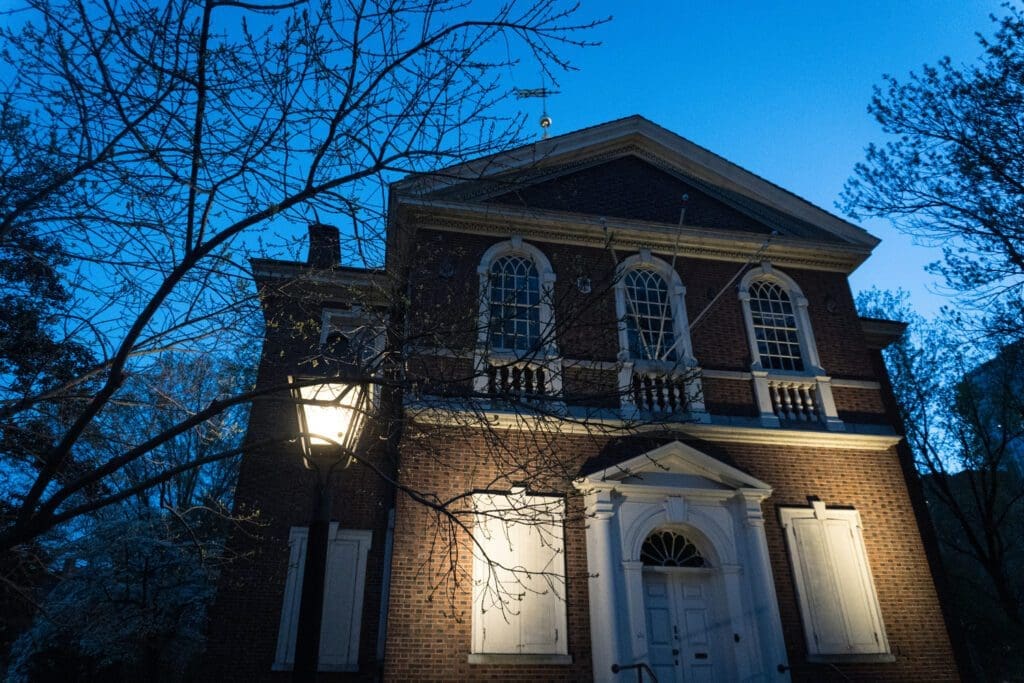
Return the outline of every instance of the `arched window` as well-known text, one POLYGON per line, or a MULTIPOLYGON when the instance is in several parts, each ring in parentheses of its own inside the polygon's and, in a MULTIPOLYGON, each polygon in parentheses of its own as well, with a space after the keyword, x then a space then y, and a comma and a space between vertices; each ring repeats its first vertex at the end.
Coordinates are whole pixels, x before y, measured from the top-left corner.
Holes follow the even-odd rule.
POLYGON ((561 370, 554 330, 552 301, 555 275, 549 261, 540 249, 523 241, 518 235, 508 240, 494 244, 484 252, 477 270, 479 278, 479 320, 477 346, 474 357, 474 390, 492 395, 503 400, 548 400, 561 394, 561 370))
POLYGON ((650 268, 637 268, 627 272, 624 279, 626 311, 625 322, 628 340, 628 350, 631 358, 647 360, 662 360, 676 362, 677 358, 673 314, 671 309, 668 284, 660 274, 650 268))
POLYGON ((746 273, 739 286, 739 294, 747 326, 753 369, 759 370, 815 374, 823 375, 807 310, 808 302, 794 280, 766 262, 746 273))
POLYGON ((798 323, 789 294, 776 282, 765 280, 758 280, 751 283, 749 289, 749 303, 753 332, 762 367, 766 369, 793 371, 804 371, 804 365, 800 344, 798 323))
POLYGON ((829 430, 843 430, 832 394, 830 379, 821 365, 808 313, 808 302, 794 279, 765 262, 744 274, 739 286, 739 295, 747 328, 751 359, 751 374, 761 421, 764 426, 779 426, 784 422, 822 422, 829 430))
POLYGON ((706 568, 708 564, 697 546, 686 536, 670 530, 656 530, 649 535, 641 547, 640 558, 644 566, 668 567, 706 568))
POLYGON ((685 290, 679 276, 669 263, 652 256, 649 251, 643 250, 638 254, 627 258, 619 265, 616 283, 616 310, 620 323, 620 347, 623 360, 652 361, 673 365, 678 363, 683 368, 695 365, 689 338, 687 317, 684 302, 685 290))
POLYGON ((530 350, 538 343, 540 336, 540 305, 541 297, 540 280, 536 266, 529 257, 513 254, 500 257, 493 262, 490 268, 489 289, 489 331, 490 347, 496 351, 522 352, 530 350))

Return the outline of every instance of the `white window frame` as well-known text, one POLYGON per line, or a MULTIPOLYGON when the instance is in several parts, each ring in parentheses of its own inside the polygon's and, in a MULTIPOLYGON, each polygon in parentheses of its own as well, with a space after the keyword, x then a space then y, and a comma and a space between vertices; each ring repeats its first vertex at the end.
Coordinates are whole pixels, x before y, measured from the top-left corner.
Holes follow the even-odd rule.
POLYGON ((751 357, 751 374, 761 425, 768 427, 781 427, 779 400, 790 400, 790 405, 806 396, 813 402, 816 417, 829 431, 845 431, 845 426, 839 418, 832 392, 831 379, 822 368, 808 312, 808 301, 795 280, 766 261, 747 272, 741 280, 738 289, 751 357), (753 318, 750 306, 750 285, 756 281, 770 281, 780 286, 788 295, 796 317, 797 333, 804 367, 803 371, 783 371, 763 367, 754 330, 753 318))
POLYGON ((379 366, 385 349, 386 339, 385 329, 382 321, 376 320, 372 322, 369 314, 360 307, 356 306, 350 309, 324 308, 322 312, 319 345, 324 348, 331 333, 342 333, 347 338, 351 338, 356 332, 365 331, 373 335, 372 340, 362 360, 369 361, 372 367, 379 366))
POLYGON ((614 289, 620 351, 620 359, 637 362, 658 363, 672 367, 676 366, 687 368, 697 365, 693 353, 685 302, 686 290, 678 274, 670 264, 653 255, 646 249, 623 260, 617 267, 614 289), (665 281, 668 289, 669 306, 672 318, 671 324, 675 342, 673 348, 676 357, 676 361, 660 361, 632 357, 629 350, 627 318, 631 313, 628 305, 625 280, 630 271, 644 269, 653 271, 665 281))
MULTIPOLYGON (((359 671, 359 647, 367 561, 372 539, 372 530, 339 529, 337 522, 331 522, 329 529, 329 540, 325 581, 318 671, 359 671), (355 544, 355 567, 338 564, 338 553, 355 544), (342 604, 337 600, 343 597, 351 598, 351 612, 341 613, 342 604), (339 637, 347 629, 348 639, 339 637)), ((274 663, 272 667, 273 671, 289 671, 293 669, 302 589, 308 527, 291 527, 289 541, 289 560, 274 663)))
POLYGON ((488 366, 490 362, 513 364, 523 361, 534 362, 544 366, 548 379, 549 393, 553 396, 560 396, 562 387, 559 357, 554 330, 554 315, 552 304, 556 277, 550 262, 540 249, 524 241, 521 236, 513 236, 508 240, 494 244, 484 252, 477 269, 479 283, 478 334, 474 358, 474 391, 482 395, 488 392, 488 366), (523 353, 490 349, 490 270, 495 261, 504 256, 522 256, 532 261, 538 273, 540 289, 540 298, 538 306, 539 338, 543 343, 538 349, 523 353))
POLYGON ((480 493, 473 496, 475 513, 473 533, 473 582, 471 664, 503 663, 514 664, 568 664, 572 661, 568 653, 565 578, 564 535, 565 499, 560 496, 527 495, 521 487, 509 493, 480 493), (500 633, 499 638, 488 638, 488 628, 500 633), (530 617, 548 622, 533 625, 527 621, 530 617), (526 548, 526 543, 536 543, 534 548, 526 548))
POLYGON ((829 508, 821 501, 812 501, 811 507, 780 507, 780 517, 787 544, 805 636, 809 661, 824 662, 894 662, 886 635, 880 606, 864 543, 860 516, 857 510, 829 508), (808 543, 819 542, 817 557, 811 556, 808 543))
POLYGON ((817 349, 808 312, 808 301, 795 281, 789 276, 775 268, 769 262, 762 262, 759 266, 748 271, 742 279, 738 288, 739 298, 741 302, 752 361, 751 370, 798 375, 824 375, 817 349), (750 303, 750 286, 756 281, 768 281, 779 285, 788 295, 795 314, 798 338, 804 371, 788 371, 776 370, 763 367, 754 330, 754 326, 750 303))
POLYGON ((614 288, 619 347, 619 393, 623 415, 628 419, 640 419, 641 413, 633 398, 633 373, 650 373, 664 375, 679 373, 686 375, 686 399, 688 418, 703 422, 710 422, 710 416, 706 413, 699 367, 693 353, 685 302, 686 290, 677 271, 667 262, 652 255, 649 249, 641 249, 638 254, 633 255, 620 262, 616 269, 614 288), (647 268, 660 276, 667 283, 676 361, 652 360, 632 357, 629 348, 627 317, 630 313, 627 299, 625 277, 629 271, 647 268))

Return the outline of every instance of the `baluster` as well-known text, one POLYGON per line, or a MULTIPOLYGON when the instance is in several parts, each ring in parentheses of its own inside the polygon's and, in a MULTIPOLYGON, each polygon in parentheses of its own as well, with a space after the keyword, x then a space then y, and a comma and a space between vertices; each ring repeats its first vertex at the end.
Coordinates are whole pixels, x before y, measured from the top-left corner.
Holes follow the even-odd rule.
POLYGON ((653 384, 650 377, 645 375, 643 378, 645 401, 644 407, 648 410, 654 410, 655 402, 652 391, 653 389, 653 384))
POLYGON ((805 400, 805 389, 806 385, 800 384, 794 384, 792 388, 794 406, 798 418, 802 421, 808 421, 809 408, 805 400))
POLYGON ((785 413, 783 409, 783 404, 779 392, 779 383, 771 381, 773 382, 769 382, 769 388, 773 407, 774 407, 776 416, 780 419, 785 419, 785 413))
POLYGON ((662 377, 658 376, 653 378, 653 385, 655 401, 655 406, 651 406, 659 412, 666 413, 667 404, 665 394, 665 383, 662 377))
POLYGON ((668 377, 665 382, 665 384, 669 408, 670 413, 675 413, 680 410, 681 401, 677 400, 678 380, 668 377))
POLYGON ((791 393, 792 386, 788 383, 780 383, 781 394, 783 403, 783 412, 788 419, 792 420, 796 418, 791 393))
POLYGON ((526 396, 529 397, 534 393, 534 373, 533 369, 527 366, 522 369, 524 380, 524 387, 526 396))
POLYGON ((632 387, 631 385, 633 402, 637 409, 642 409, 642 398, 641 377, 635 373, 632 376, 632 387))
POLYGON ((816 421, 820 418, 817 414, 815 398, 815 384, 801 386, 801 391, 804 397, 804 403, 806 408, 807 416, 810 421, 816 421))
POLYGON ((498 393, 497 382, 497 369, 493 366, 489 365, 487 370, 488 382, 488 393, 491 397, 498 393))
POLYGON ((508 366, 502 366, 500 369, 500 392, 504 395, 508 394, 510 385, 509 370, 508 366))

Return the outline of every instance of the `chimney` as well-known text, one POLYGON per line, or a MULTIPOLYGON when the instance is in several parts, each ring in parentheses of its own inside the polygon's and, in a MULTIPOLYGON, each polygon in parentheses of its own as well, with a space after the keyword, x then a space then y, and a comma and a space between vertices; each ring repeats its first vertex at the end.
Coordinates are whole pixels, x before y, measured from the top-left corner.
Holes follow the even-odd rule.
POLYGON ((340 265, 340 236, 338 228, 329 225, 318 223, 309 224, 309 250, 307 264, 316 268, 331 268, 340 265))

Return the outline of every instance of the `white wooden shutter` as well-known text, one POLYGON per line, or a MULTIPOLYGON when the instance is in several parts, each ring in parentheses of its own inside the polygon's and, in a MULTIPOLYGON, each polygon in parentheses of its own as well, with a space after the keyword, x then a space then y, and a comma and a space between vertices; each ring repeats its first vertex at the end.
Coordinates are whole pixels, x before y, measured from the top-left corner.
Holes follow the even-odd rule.
POLYGON ((292 527, 290 531, 289 544, 289 562, 279 628, 275 660, 273 670, 290 670, 294 662, 295 646, 301 594, 301 588, 306 550, 307 529, 303 527, 292 527))
MULTIPOLYGON (((523 652, 556 654, 566 652, 564 640, 565 589, 563 544, 561 514, 555 516, 549 507, 551 503, 545 500, 545 508, 534 522, 517 524, 520 553, 517 558, 525 571, 520 577, 525 589, 520 624, 520 643, 523 652)), ((562 500, 558 500, 558 510, 560 513, 562 500)))
POLYGON ((323 671, 358 671, 358 658, 366 564, 371 538, 371 531, 339 529, 332 525, 327 561, 327 573, 325 577, 324 603, 319 655, 319 668, 323 671))
POLYGON ((783 508, 781 514, 792 560, 798 600, 805 629, 809 653, 813 655, 858 655, 885 654, 889 652, 879 605, 871 576, 861 532, 859 514, 854 510, 827 509, 817 500, 812 508, 783 508))
MULTIPOLYGON (((373 532, 366 530, 339 529, 337 523, 330 524, 319 653, 319 671, 358 671, 358 655, 366 565, 373 532)), ((308 531, 307 527, 292 527, 290 535, 289 563, 273 670, 289 670, 293 667, 308 531)))
POLYGON ((477 513, 474 531, 475 548, 474 553, 473 651, 485 653, 518 653, 522 590, 512 569, 516 565, 512 547, 519 544, 506 520, 491 516, 499 510, 508 510, 504 496, 477 496, 477 513))
POLYGON ((473 653, 534 654, 563 654, 567 652, 565 637, 565 592, 563 536, 564 501, 560 498, 514 494, 510 496, 481 494, 474 497, 477 513, 474 532, 474 574, 473 653))

